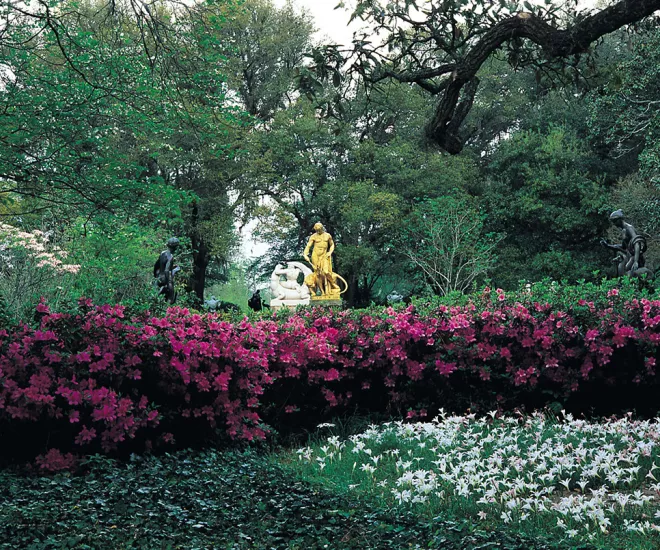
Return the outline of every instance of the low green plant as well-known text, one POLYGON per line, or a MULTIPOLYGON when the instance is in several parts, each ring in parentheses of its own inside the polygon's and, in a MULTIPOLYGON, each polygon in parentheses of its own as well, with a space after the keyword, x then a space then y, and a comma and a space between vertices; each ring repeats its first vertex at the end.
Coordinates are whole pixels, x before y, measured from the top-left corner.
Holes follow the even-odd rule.
POLYGON ((242 550, 267 548, 297 550, 323 549, 352 550, 430 548, 449 550, 466 550, 478 547, 517 550, 557 550, 562 547, 531 537, 522 537, 505 531, 491 532, 475 530, 470 521, 453 521, 437 518, 431 521, 407 511, 392 511, 296 479, 268 456, 253 451, 207 449, 203 451, 192 450, 158 456, 133 456, 124 463, 96 455, 86 458, 83 473, 75 476, 64 474, 42 477, 0 469, 0 549, 29 548, 35 550, 93 549, 113 550, 136 549, 179 549, 202 548, 242 550))

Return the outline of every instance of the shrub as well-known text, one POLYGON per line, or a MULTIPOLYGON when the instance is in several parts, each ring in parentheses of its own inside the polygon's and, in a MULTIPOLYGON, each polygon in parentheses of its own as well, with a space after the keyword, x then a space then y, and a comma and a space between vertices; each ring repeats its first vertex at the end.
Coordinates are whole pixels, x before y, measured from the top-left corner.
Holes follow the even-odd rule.
POLYGON ((67 252, 52 242, 51 236, 38 230, 27 232, 6 223, 0 223, 0 303, 4 315, 19 319, 33 308, 40 295, 46 292, 54 303, 61 303, 70 291, 73 284, 74 276, 80 271, 80 265, 69 261, 67 252))
POLYGON ((444 409, 483 411, 492 409, 537 408, 557 402, 575 412, 615 413, 631 409, 650 415, 658 411, 656 364, 660 334, 660 301, 633 292, 632 287, 605 284, 598 304, 562 288, 554 306, 539 286, 512 298, 500 290, 487 290, 461 305, 430 302, 398 308, 340 311, 318 308, 231 322, 216 314, 196 314, 175 306, 161 317, 142 314, 128 318, 124 306, 96 305, 81 299, 78 312, 52 313, 44 302, 37 307, 38 325, 24 324, 0 331, 0 429, 5 434, 4 457, 31 459, 40 452, 42 469, 70 466, 72 453, 139 451, 160 444, 192 444, 222 433, 236 440, 263 439, 271 427, 281 431, 306 429, 330 417, 347 412, 394 413, 414 417, 444 409))

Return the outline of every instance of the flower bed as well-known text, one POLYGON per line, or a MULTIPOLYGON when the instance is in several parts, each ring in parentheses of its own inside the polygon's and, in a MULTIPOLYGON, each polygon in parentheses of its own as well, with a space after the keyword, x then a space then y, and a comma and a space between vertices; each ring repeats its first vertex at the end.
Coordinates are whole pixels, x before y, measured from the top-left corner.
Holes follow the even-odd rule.
POLYGON ((657 548, 660 543, 660 486, 658 482, 660 419, 637 421, 626 418, 602 422, 577 421, 569 413, 558 420, 538 413, 528 417, 496 417, 495 413, 476 420, 475 415, 449 416, 442 414, 432 421, 412 423, 392 422, 372 427, 345 440, 333 435, 310 447, 301 448, 288 462, 297 473, 333 487, 343 487, 396 509, 411 509, 424 518, 445 517, 468 518, 481 527, 499 530, 506 524, 521 532, 542 534, 570 547, 589 541, 599 548, 657 548))
POLYGON ((533 295, 510 301, 502 292, 489 292, 458 307, 437 304, 352 311, 330 311, 317 308, 280 317, 246 318, 232 323, 216 315, 198 315, 181 308, 171 308, 165 317, 126 318, 123 306, 96 306, 83 299, 76 313, 51 313, 44 302, 37 307, 39 325, 0 331, 0 425, 7 441, 31 439, 30 445, 4 445, 3 454, 29 459, 41 453, 40 466, 54 470, 70 466, 75 456, 62 453, 134 451, 159 443, 193 443, 216 434, 216 429, 237 440, 264 439, 269 428, 283 429, 304 428, 344 412, 406 412, 408 417, 424 416, 443 407, 452 410, 528 407, 537 408, 559 401, 570 409, 613 413, 634 407, 650 414, 658 411, 655 366, 660 338, 660 302, 644 298, 623 301, 614 288, 603 306, 581 298, 561 309, 534 300, 533 295))

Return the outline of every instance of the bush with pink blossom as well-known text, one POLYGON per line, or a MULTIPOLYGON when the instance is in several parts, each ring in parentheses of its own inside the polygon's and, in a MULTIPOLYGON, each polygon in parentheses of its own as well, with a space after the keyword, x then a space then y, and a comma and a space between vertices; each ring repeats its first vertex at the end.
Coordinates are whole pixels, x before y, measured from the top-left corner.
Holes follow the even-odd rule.
POLYGON ((123 305, 96 305, 81 299, 77 312, 52 312, 43 301, 37 307, 38 325, 25 324, 0 330, 0 431, 4 433, 3 458, 33 460, 45 471, 71 467, 76 455, 98 452, 110 453, 137 452, 160 445, 193 444, 223 434, 234 440, 263 440, 269 432, 307 428, 341 414, 357 412, 395 414, 417 419, 440 409, 486 411, 495 408, 541 408, 556 401, 572 411, 610 414, 634 408, 649 415, 658 412, 656 364, 660 339, 660 300, 612 291, 613 285, 598 305, 587 299, 565 300, 561 308, 538 298, 542 292, 513 295, 488 290, 457 306, 433 302, 405 307, 342 311, 317 308, 230 322, 215 314, 202 315, 174 306, 162 318, 146 314, 129 318, 123 305))

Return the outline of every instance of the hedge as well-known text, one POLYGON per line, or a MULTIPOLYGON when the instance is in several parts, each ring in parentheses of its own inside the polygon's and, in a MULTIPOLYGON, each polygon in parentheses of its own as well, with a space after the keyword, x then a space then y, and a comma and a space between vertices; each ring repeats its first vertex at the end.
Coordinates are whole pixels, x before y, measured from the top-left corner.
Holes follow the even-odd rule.
POLYGON ((343 413, 385 413, 421 417, 433 415, 438 409, 484 412, 494 409, 537 408, 554 404, 576 412, 611 414, 631 410, 654 415, 660 407, 656 369, 660 338, 660 300, 625 294, 611 284, 598 304, 588 298, 562 299, 562 307, 538 299, 540 291, 508 296, 502 291, 488 289, 456 306, 435 302, 406 306, 343 311, 315 308, 290 314, 238 319, 234 323, 214 314, 200 314, 172 306, 163 318, 145 314, 129 318, 121 305, 96 305, 81 299, 77 312, 51 312, 44 301, 37 306, 37 322, 0 330, 0 433, 4 443, 0 453, 5 460, 34 460, 44 470, 70 469, 81 454, 141 452, 156 445, 191 444, 223 434, 235 440, 261 440, 270 432, 305 429, 343 413))

